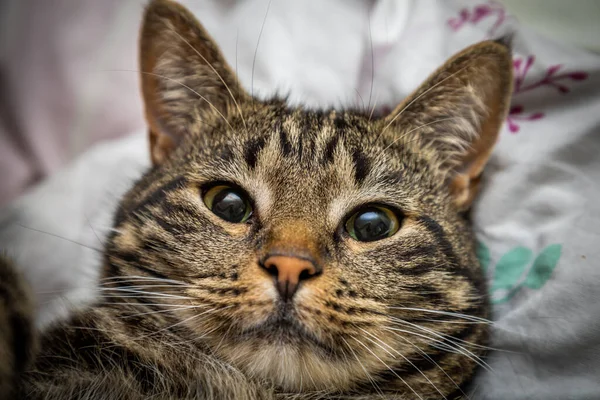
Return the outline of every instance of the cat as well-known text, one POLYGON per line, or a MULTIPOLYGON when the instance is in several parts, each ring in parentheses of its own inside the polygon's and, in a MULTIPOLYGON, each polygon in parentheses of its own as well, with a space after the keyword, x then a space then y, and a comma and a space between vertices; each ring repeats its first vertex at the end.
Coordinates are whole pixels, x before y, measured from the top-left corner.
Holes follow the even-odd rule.
POLYGON ((38 334, 33 330, 31 299, 8 258, 0 256, 0 389, 6 398, 51 399, 448 399, 465 397, 465 387, 482 361, 489 332, 486 287, 474 249, 474 239, 466 213, 477 194, 482 171, 492 151, 508 109, 512 84, 511 48, 503 41, 487 41, 471 46, 451 58, 387 116, 375 119, 363 110, 311 110, 289 106, 281 99, 257 100, 244 91, 213 40, 191 13, 171 0, 154 0, 146 7, 140 37, 141 79, 153 166, 122 198, 114 216, 114 227, 105 244, 99 301, 38 334))

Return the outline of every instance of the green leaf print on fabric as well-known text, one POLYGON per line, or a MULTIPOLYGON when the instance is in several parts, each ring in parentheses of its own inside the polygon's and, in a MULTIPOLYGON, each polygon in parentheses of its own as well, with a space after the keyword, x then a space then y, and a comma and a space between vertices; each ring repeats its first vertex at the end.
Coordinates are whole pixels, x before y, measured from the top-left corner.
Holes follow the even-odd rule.
POLYGON ((491 298, 492 303, 499 304, 507 301, 523 287, 538 290, 549 280, 560 259, 563 247, 559 244, 552 244, 543 249, 535 258, 532 264, 533 251, 525 247, 516 247, 503 254, 492 269, 491 254, 489 248, 480 241, 476 249, 476 253, 485 274, 493 274, 493 278, 490 286, 491 298))
POLYGON ((562 246, 557 244, 553 244, 545 248, 536 258, 523 285, 533 289, 540 289, 550 277, 560 258, 561 254, 562 246))
POLYGON ((517 247, 504 254, 497 263, 494 272, 494 278, 491 290, 494 291, 500 289, 504 289, 509 290, 515 286, 520 278, 523 274, 533 255, 533 253, 530 249, 523 247, 517 247))

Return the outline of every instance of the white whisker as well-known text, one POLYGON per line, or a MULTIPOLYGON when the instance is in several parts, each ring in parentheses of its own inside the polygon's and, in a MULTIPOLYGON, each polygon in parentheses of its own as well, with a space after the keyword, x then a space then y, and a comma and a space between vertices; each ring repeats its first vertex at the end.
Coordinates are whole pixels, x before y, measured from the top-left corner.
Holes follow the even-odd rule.
POLYGON ((406 110, 414 103, 422 97, 443 83, 447 80, 455 76, 464 70, 468 65, 466 65, 454 73, 441 80, 432 86, 416 97, 411 101, 396 114, 391 120, 383 129, 377 139, 392 125, 394 121, 402 115, 405 110, 406 110))
MULTIPOLYGON (((157 296, 149 295, 138 295, 134 294, 130 295, 121 295, 117 294, 109 295, 103 294, 100 298, 113 299, 111 298, 120 299, 118 298, 126 299, 130 298, 135 299, 165 299, 165 296, 155 295, 157 296)), ((179 297, 169 297, 169 299, 190 300, 194 299, 193 297, 189 297, 181 296, 179 297)))
POLYGON ((138 306, 142 307, 146 306, 163 307, 180 307, 183 305, 179 304, 175 304, 155 303, 148 303, 128 302, 110 302, 109 305, 113 305, 134 306, 138 306))
POLYGON ((180 285, 163 285, 159 284, 155 285, 142 285, 121 286, 113 287, 102 287, 98 289, 108 291, 112 290, 133 289, 135 290, 151 288, 156 289, 156 288, 167 289, 165 288, 172 289, 181 290, 185 288, 187 288, 180 285))
POLYGON ((355 352, 350 345, 343 336, 341 338, 346 345, 354 356, 361 367, 365 373, 367 378, 370 382, 374 388, 383 399, 383 393, 377 384, 372 376, 367 370, 362 363, 355 352))
POLYGON ((168 313, 176 311, 201 308, 208 306, 202 305, 191 305, 189 306, 182 306, 178 308, 171 308, 164 310, 152 311, 140 313, 132 314, 126 314, 125 317, 137 317, 147 315, 159 314, 164 313, 168 313))
POLYGON ((376 358, 404 384, 420 399, 423 400, 422 396, 421 396, 399 375, 386 363, 378 356, 367 346, 364 344, 358 339, 357 338, 352 336, 352 338, 362 346, 370 353, 376 358))
MULTIPOLYGON (((445 346, 453 347, 461 350, 465 353, 460 352, 467 356, 483 367, 493 372, 492 368, 484 361, 478 356, 469 350, 459 344, 455 342, 450 342, 453 346, 449 346, 448 338, 441 334, 433 330, 403 320, 392 317, 395 322, 405 324, 421 330, 442 339, 441 344, 445 346)), ((469 343, 471 345, 476 347, 480 345, 469 343)))
POLYGON ((180 85, 195 94, 209 105, 225 122, 232 131, 233 128, 227 119, 218 108, 207 99, 195 90, 190 87, 182 82, 181 82, 169 77, 151 72, 144 71, 128 70, 123 69, 121 70, 112 70, 110 71, 131 72, 136 72, 142 74, 148 75, 161 78, 175 83, 180 85))
POLYGON ((398 328, 388 327, 384 327, 385 330, 401 332, 407 333, 418 337, 423 338, 428 340, 427 345, 437 348, 444 351, 460 354, 466 357, 471 359, 479 365, 486 369, 490 368, 482 364, 478 357, 462 347, 458 345, 453 344, 458 347, 454 347, 450 344, 441 340, 425 335, 416 332, 398 328), (436 344, 429 343, 429 341, 434 343, 436 344), (474 357, 478 359, 472 358, 474 357))
POLYGON ((412 342, 403 336, 396 332, 394 333, 397 337, 411 345, 413 347, 426 359, 435 365, 439 369, 444 373, 444 374, 455 386, 468 400, 469 398, 459 385, 455 381, 439 364, 424 351, 412 342))
POLYGON ((148 276, 131 275, 129 276, 117 276, 104 278, 100 279, 101 281, 122 280, 128 281, 139 280, 155 281, 166 282, 177 284, 186 284, 185 282, 171 279, 154 277, 148 276))
POLYGON ((254 77, 255 65, 259 46, 260 42, 262 36, 266 21, 271 5, 272 0, 269 0, 263 21, 261 27, 257 41, 257 43, 254 54, 253 58, 251 74, 251 95, 254 99, 254 77))
POLYGON ((382 154, 393 145, 397 142, 411 133, 418 130, 431 125, 450 120, 459 119, 455 117, 449 117, 447 118, 439 119, 419 126, 410 130, 406 132, 402 135, 396 138, 387 146, 379 153, 382 154))
POLYGON ((245 129, 247 130, 246 122, 245 121, 240 107, 232 92, 227 84, 223 78, 206 58, 184 38, 176 31, 173 28, 172 32, 174 33, 192 49, 197 55, 201 57, 204 62, 208 65, 221 81, 225 87, 232 99, 242 120, 245 129))
POLYGON ((494 322, 490 320, 480 317, 465 314, 436 310, 420 308, 408 307, 388 307, 391 309, 413 311, 425 312, 429 313, 445 315, 460 318, 469 320, 483 322, 481 323, 493 324, 494 322))
MULTIPOLYGON (((190 297, 171 294, 158 292, 150 292, 132 289, 108 289, 108 291, 122 292, 130 294, 151 295, 165 298, 182 299, 190 299, 190 297)), ((142 297, 144 296, 139 296, 142 297)))
MULTIPOLYGON (((420 373, 434 388, 440 394, 444 400, 448 400, 444 395, 437 387, 420 369, 415 366, 415 364, 406 357, 400 352, 387 344, 382 340, 378 338, 374 335, 367 331, 362 328, 359 328, 365 333, 378 341, 389 348, 401 357, 420 373)), ((366 339, 377 345, 377 343, 367 337, 366 339)), ((382 346, 378 346, 381 348, 385 350, 382 346)))

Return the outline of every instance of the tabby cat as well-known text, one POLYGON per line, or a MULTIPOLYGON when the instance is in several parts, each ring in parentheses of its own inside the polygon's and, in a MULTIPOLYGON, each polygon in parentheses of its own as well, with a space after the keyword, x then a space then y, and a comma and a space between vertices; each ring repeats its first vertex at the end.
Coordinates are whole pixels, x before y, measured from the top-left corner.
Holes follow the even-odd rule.
POLYGON ((0 262, 0 389, 7 398, 56 399, 453 399, 465 396, 464 387, 480 364, 488 333, 486 288, 474 250, 474 239, 465 213, 477 192, 480 177, 507 112, 512 82, 510 48, 501 41, 486 41, 468 48, 450 59, 388 116, 375 119, 360 111, 319 111, 288 107, 283 99, 258 100, 246 94, 212 39, 192 15, 180 5, 167 0, 155 0, 146 8, 141 35, 141 75, 153 166, 121 200, 114 218, 114 228, 105 245, 100 297, 96 304, 45 330, 35 342, 26 292, 7 260, 0 262))

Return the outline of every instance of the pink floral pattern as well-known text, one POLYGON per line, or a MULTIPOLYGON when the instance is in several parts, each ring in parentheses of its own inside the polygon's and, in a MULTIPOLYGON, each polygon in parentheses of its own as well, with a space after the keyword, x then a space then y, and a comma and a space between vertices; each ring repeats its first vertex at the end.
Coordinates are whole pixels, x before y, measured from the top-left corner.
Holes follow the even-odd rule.
MULTIPOLYGON (((566 94, 570 92, 570 88, 567 85, 568 81, 581 81, 586 79, 588 75, 586 72, 578 71, 563 73, 557 73, 564 67, 559 64, 548 67, 544 77, 526 85, 525 80, 528 72, 535 62, 535 56, 530 55, 524 59, 522 58, 515 58, 513 64, 515 80, 514 85, 513 96, 540 88, 545 86, 555 88, 561 94, 566 94)), ((525 114, 525 106, 521 104, 515 104, 511 106, 507 120, 510 133, 517 133, 520 129, 519 121, 534 121, 544 117, 546 113, 540 112, 529 114, 525 114)))
POLYGON ((484 19, 495 18, 493 25, 487 30, 487 37, 491 37, 495 36, 499 28, 505 21, 507 17, 505 9, 499 4, 493 1, 491 1, 486 4, 477 5, 471 9, 464 8, 459 11, 459 16, 448 20, 449 27, 455 32, 459 30, 466 24, 476 25, 484 19))
MULTIPOLYGON (((513 94, 513 98, 519 94, 545 87, 555 88, 562 95, 568 94, 572 89, 567 85, 573 81, 581 81, 587 79, 588 73, 581 71, 565 72, 559 73, 564 66, 560 64, 552 65, 546 69, 545 75, 540 79, 526 84, 525 80, 531 68, 535 62, 535 55, 530 55, 523 58, 515 57, 513 63, 515 79, 513 94)), ((459 11, 459 16, 448 19, 447 24, 454 32, 458 31, 466 24, 476 25, 483 20, 495 17, 493 25, 487 31, 487 38, 494 37, 507 18, 504 8, 498 3, 492 1, 485 4, 476 5, 471 9, 465 8, 459 11)), ((510 133, 519 133, 521 122, 534 121, 544 118, 546 114, 542 112, 528 113, 524 104, 512 104, 507 119, 507 123, 510 133)))

